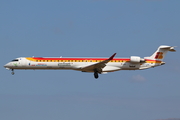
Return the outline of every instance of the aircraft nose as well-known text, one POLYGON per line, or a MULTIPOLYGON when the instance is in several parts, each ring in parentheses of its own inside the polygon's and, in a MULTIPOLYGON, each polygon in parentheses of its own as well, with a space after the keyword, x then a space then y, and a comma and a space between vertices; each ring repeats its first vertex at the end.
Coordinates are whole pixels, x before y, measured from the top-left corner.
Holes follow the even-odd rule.
POLYGON ((4 65, 5 68, 9 68, 10 67, 10 63, 8 63, 4 65))

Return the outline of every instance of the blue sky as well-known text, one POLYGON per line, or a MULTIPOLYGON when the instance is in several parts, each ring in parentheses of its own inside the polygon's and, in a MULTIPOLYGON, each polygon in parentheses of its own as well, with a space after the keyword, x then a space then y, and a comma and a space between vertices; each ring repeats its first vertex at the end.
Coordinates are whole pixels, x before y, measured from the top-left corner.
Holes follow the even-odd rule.
POLYGON ((176 53, 168 53, 165 59, 166 64, 160 67, 139 71, 120 71, 103 75, 97 80, 94 79, 93 74, 76 71, 51 70, 16 70, 14 76, 7 70, 3 68, 4 64, 15 58, 20 57, 42 56, 47 57, 56 57, 60 56, 69 57, 110 57, 113 53, 117 53, 116 57, 129 57, 133 55, 137 55, 141 57, 149 56, 161 45, 165 45, 180 46, 180 19, 179 12, 180 14, 179 0, 80 0, 47 0, 29 1, 19 0, 15 1, 11 0, 0 0, 0 43, 1 67, 0 71, 1 75, 0 82, 0 119, 5 120, 30 120, 34 119, 43 120, 82 120, 80 119, 89 120, 119 120, 123 119, 128 120, 180 120, 180 86, 180 64, 179 47, 176 53))

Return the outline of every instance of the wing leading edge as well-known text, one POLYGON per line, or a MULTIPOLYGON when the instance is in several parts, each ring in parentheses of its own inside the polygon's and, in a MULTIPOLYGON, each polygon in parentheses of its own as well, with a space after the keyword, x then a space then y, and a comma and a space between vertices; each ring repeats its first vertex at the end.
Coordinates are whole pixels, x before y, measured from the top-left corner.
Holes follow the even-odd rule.
POLYGON ((109 61, 113 60, 113 59, 116 54, 115 52, 112 56, 105 60, 101 62, 99 62, 95 64, 94 64, 81 68, 81 71, 86 72, 93 72, 102 73, 102 70, 106 65, 109 61))

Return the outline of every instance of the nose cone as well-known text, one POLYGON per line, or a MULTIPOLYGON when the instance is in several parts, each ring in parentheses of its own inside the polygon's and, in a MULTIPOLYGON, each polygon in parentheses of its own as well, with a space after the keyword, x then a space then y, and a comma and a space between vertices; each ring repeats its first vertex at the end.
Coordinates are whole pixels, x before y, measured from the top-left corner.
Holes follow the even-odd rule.
POLYGON ((9 69, 11 65, 12 64, 8 63, 3 66, 7 69, 9 69))

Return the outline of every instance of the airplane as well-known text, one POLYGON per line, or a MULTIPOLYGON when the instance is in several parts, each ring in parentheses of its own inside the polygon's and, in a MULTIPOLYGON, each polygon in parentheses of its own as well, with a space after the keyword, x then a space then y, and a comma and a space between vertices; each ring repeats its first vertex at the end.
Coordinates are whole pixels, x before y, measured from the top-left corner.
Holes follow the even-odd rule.
POLYGON ((114 58, 116 54, 115 52, 111 57, 107 58, 84 58, 60 57, 56 58, 52 57, 19 57, 4 65, 5 68, 12 71, 12 75, 14 75, 14 70, 17 69, 24 69, 41 70, 39 69, 46 70, 44 69, 59 70, 61 69, 66 70, 75 70, 85 72, 90 72, 94 73, 94 78, 98 78, 100 74, 122 70, 142 70, 158 66, 164 65, 166 63, 163 60, 167 52, 170 51, 175 52, 174 46, 161 45, 158 48, 151 56, 142 58, 138 56, 130 56, 130 58, 114 58))

